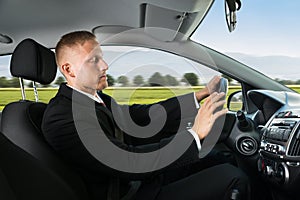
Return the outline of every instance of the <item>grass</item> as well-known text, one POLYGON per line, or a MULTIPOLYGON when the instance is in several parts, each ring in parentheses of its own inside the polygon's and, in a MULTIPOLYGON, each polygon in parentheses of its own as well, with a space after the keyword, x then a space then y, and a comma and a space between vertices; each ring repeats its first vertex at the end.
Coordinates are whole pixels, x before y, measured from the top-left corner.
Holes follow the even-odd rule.
POLYGON ((124 104, 134 104, 132 103, 144 104, 157 102, 175 96, 188 93, 193 91, 193 89, 184 88, 140 88, 136 89, 130 88, 109 88, 104 91, 105 93, 110 95, 118 101, 119 103, 124 104))
MULTIPOLYGON (((159 87, 131 88, 115 88, 111 87, 106 89, 104 92, 114 97, 119 103, 124 104, 134 104, 132 103, 145 104, 152 103, 167 99, 175 96, 199 90, 204 87, 198 86, 200 87, 184 88, 180 87, 166 88, 159 87)), ((4 106, 10 102, 17 101, 21 99, 21 94, 20 89, 14 88, 0 88, 0 110, 2 110, 4 106)), ((38 88, 39 98, 41 102, 48 103, 51 98, 54 97, 57 92, 57 88, 38 88)), ((26 91, 26 97, 30 100, 34 100, 33 89, 28 88, 26 91)), ((236 91, 242 89, 237 86, 230 86, 229 89, 228 95, 236 91)), ((300 93, 300 86, 292 86, 291 88, 300 93)))
MULTIPOLYGON (((20 89, 16 88, 0 88, 0 110, 2 110, 4 106, 10 102, 21 100, 22 98, 20 89)), ((43 102, 48 103, 51 98, 54 97, 57 92, 57 89, 53 88, 43 88, 38 90, 39 96, 40 101, 43 102)), ((33 89, 26 89, 26 99, 30 100, 34 100, 34 96, 33 89)))

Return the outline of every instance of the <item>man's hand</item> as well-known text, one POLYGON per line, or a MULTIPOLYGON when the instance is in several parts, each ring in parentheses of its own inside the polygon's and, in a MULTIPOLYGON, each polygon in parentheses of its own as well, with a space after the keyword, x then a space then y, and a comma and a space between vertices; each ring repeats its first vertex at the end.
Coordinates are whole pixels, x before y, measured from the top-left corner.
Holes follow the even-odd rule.
POLYGON ((218 91, 218 90, 220 86, 220 81, 221 77, 219 76, 215 76, 207 83, 206 87, 201 90, 197 92, 195 92, 195 96, 196 96, 198 102, 199 102, 210 95, 211 94, 218 91))
POLYGON ((206 137, 209 133, 216 119, 225 114, 226 114, 227 110, 228 109, 223 109, 223 107, 226 101, 225 99, 225 95, 224 93, 220 93, 214 92, 208 97, 198 111, 198 113, 195 119, 194 124, 192 128, 192 130, 198 134, 200 140, 206 137))

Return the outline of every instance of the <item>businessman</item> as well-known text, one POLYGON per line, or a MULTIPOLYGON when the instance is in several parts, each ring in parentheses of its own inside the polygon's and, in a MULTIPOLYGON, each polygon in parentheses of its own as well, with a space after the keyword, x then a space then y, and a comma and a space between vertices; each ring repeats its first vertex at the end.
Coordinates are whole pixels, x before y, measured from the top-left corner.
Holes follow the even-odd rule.
POLYGON ((61 38, 56 47, 56 59, 59 69, 65 77, 67 82, 61 85, 57 94, 49 103, 43 118, 42 129, 46 140, 59 155, 73 166, 79 172, 86 183, 92 199, 189 199, 231 199, 234 193, 240 199, 247 199, 249 188, 246 176, 237 168, 229 164, 218 164, 201 170, 196 168, 201 160, 198 155, 201 150, 201 141, 209 134, 217 119, 225 115, 227 109, 220 109, 225 103, 224 93, 217 93, 220 77, 216 76, 200 91, 176 97, 150 105, 135 105, 129 106, 117 104, 113 98, 100 92, 108 86, 106 73, 109 67, 103 59, 100 45, 92 33, 85 31, 77 31, 66 34, 61 38), (153 124, 159 124, 163 121, 163 125, 156 135, 148 131, 138 131, 143 127, 153 124), (153 154, 153 159, 147 164, 138 157, 153 154), (189 127, 183 127, 181 123, 192 119, 193 124, 189 127), (179 148, 184 150, 178 157, 174 156, 179 148), (198 108, 199 102, 204 99, 206 101, 198 108), (168 158, 175 158, 167 163, 168 158))

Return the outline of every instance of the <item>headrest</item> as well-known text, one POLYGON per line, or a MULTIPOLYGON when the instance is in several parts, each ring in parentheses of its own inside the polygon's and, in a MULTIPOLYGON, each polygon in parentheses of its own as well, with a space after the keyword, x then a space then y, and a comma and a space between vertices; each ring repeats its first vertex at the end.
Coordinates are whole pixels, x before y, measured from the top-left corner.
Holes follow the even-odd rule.
POLYGON ((12 75, 16 77, 20 77, 25 79, 34 81, 43 84, 47 84, 51 83, 54 79, 56 75, 57 69, 54 52, 31 39, 25 39, 17 45, 13 53, 11 58, 10 69, 12 75))

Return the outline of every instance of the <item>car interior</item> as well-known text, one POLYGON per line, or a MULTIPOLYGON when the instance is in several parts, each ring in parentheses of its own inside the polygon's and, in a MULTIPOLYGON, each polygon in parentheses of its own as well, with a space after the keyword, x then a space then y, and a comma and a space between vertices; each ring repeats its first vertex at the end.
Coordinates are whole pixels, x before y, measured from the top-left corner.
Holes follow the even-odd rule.
MULTIPOLYGON (((10 62, 10 72, 13 77, 19 77, 22 99, 6 105, 0 115, 0 198, 5 200, 20 199, 89 199, 89 195, 81 178, 71 166, 62 160, 46 142, 41 131, 41 123, 47 103, 40 102, 38 98, 38 89, 34 86, 35 100, 27 100, 24 87, 24 80, 31 81, 41 84, 49 84, 54 80, 57 74, 57 66, 53 49, 61 36, 68 32, 79 30, 87 30, 94 33, 104 49, 126 47, 143 48, 173 55, 188 60, 216 73, 232 78, 241 85, 241 89, 229 95, 227 102, 228 110, 222 132, 214 149, 220 153, 234 160, 235 165, 244 171, 250 179, 252 192, 249 196, 254 200, 287 200, 298 199, 299 191, 297 187, 300 182, 300 97, 298 93, 240 62, 228 56, 189 39, 202 22, 214 4, 214 0, 124 0, 58 1, 60 0, 44 1, 31 0, 27 1, 5 0, 0 3, 0 55, 11 55, 10 62), (242 103, 239 109, 233 108, 238 102, 242 103)), ((226 9, 233 16, 238 15, 238 11, 243 2, 238 1, 224 0, 226 7, 233 2, 237 7, 226 9)), ((231 16, 227 20, 229 31, 234 31, 236 24, 231 16)))

